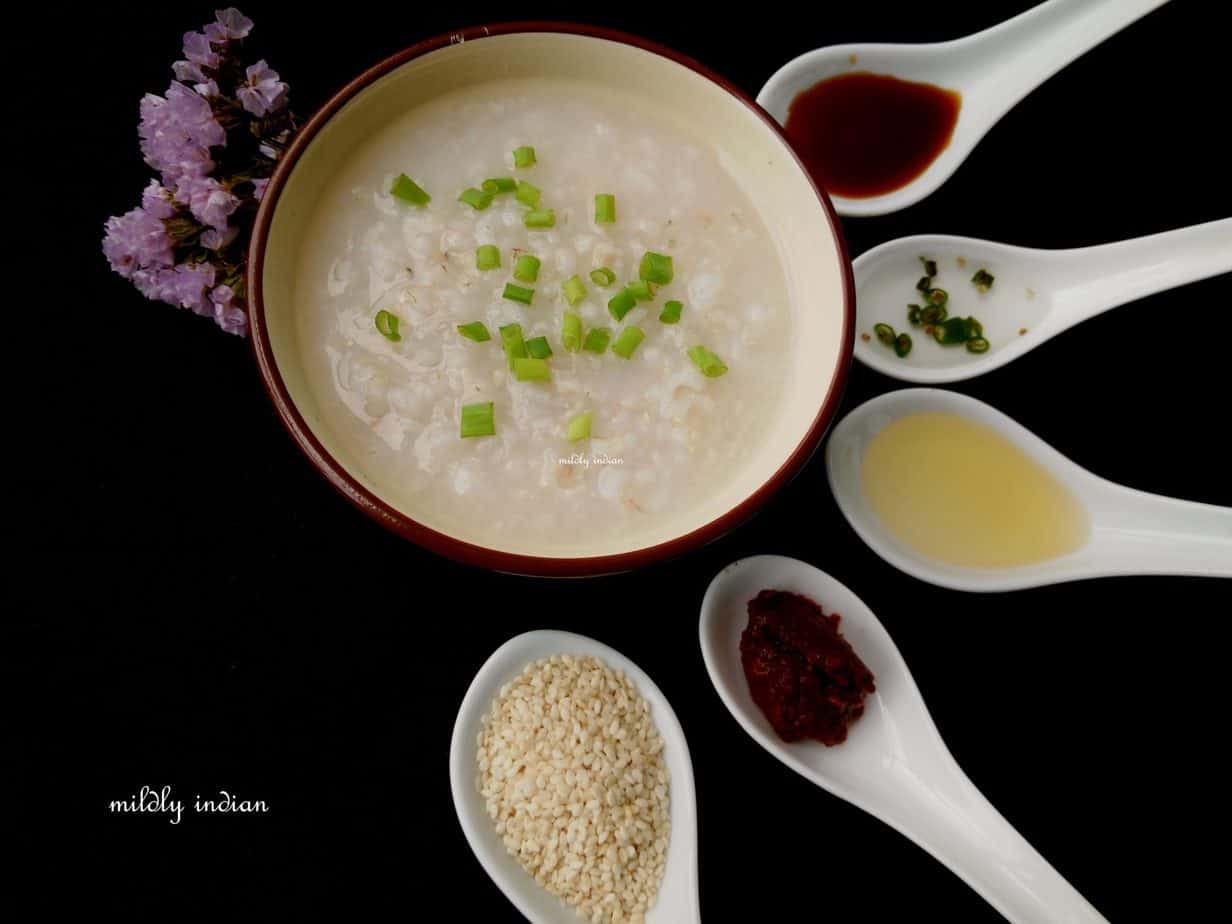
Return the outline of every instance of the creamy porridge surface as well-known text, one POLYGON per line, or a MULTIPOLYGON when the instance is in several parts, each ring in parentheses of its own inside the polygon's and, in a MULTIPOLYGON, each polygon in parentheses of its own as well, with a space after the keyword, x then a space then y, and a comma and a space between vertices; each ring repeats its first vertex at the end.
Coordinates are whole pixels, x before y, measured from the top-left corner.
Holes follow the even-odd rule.
POLYGON ((737 476, 770 426, 784 383, 792 320, 778 249, 748 197, 722 166, 718 154, 696 143, 665 114, 647 111, 645 102, 600 87, 523 79, 478 87, 419 106, 358 150, 321 196, 305 238, 295 289, 302 350, 324 422, 388 499, 434 529, 499 548, 525 547, 528 535, 545 554, 565 554, 594 534, 653 532, 653 524, 695 507, 737 476), (557 224, 543 231, 524 227, 526 207, 511 194, 497 195, 484 211, 457 201, 458 193, 491 177, 513 177, 537 185, 557 224), (631 357, 565 350, 560 338, 564 311, 578 313, 586 330, 607 326, 614 340, 631 324, 646 334, 631 357), (647 250, 672 256, 675 277, 617 322, 606 304, 637 272, 647 250), (547 336, 551 382, 518 381, 512 374, 497 329, 516 321, 527 339, 547 336), (494 404, 495 435, 463 439, 458 430, 462 405, 490 401, 494 404), (391 183, 404 172, 433 196, 422 209, 391 196, 391 183), (686 352, 699 344, 721 357, 729 371, 706 378, 686 352), (511 275, 519 254, 532 254, 542 261, 536 282, 520 282, 511 275), (590 439, 566 440, 567 422, 587 410, 593 415, 590 439), (594 196, 615 194, 616 222, 596 225, 594 196), (570 309, 560 287, 576 273, 585 285, 588 297, 570 309), (387 340, 373 322, 382 309, 398 317, 400 341, 387 340), (457 325, 481 320, 493 339, 476 343, 458 334, 457 325), (480 272, 476 249, 495 244, 502 265, 480 272), (529 306, 502 297, 509 282, 535 289, 529 306), (523 144, 535 147, 536 164, 515 169, 511 152, 523 144), (666 325, 658 316, 668 299, 683 303, 680 322, 666 325), (600 266, 614 270, 616 283, 601 289, 588 274, 600 266))

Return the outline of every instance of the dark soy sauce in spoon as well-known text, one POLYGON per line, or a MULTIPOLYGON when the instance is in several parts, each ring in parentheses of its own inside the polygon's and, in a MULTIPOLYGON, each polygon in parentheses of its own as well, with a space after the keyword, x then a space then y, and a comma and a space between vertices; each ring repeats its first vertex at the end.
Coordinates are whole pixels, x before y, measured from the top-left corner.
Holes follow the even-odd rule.
POLYGON ((785 127, 789 140, 818 183, 829 193, 849 198, 866 198, 886 194, 909 184, 925 171, 950 142, 961 105, 960 93, 930 84, 905 81, 891 76, 864 72, 852 72, 824 80, 797 95, 790 105, 785 127))

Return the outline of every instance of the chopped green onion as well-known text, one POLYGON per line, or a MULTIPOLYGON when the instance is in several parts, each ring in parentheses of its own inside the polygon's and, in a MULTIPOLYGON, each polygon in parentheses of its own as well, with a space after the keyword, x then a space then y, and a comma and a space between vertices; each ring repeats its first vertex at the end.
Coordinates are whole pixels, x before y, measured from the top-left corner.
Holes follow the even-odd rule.
POLYGON ((540 336, 525 341, 525 347, 530 358, 545 359, 553 355, 553 352, 545 336, 540 336))
POLYGON ((484 402, 461 406, 461 413, 460 438, 466 438, 495 435, 494 406, 493 402, 484 402))
POLYGON ((970 339, 966 342, 966 348, 970 353, 981 354, 987 352, 990 347, 989 341, 981 336, 977 336, 970 339))
POLYGON ((948 291, 938 288, 933 288, 928 291, 926 296, 930 304, 936 306, 945 306, 948 302, 948 291))
POLYGON ((924 267, 925 273, 930 277, 936 276, 938 271, 936 262, 923 256, 920 256, 920 260, 924 267))
POLYGON ((421 187, 404 173, 394 179, 390 191, 393 196, 403 201, 422 207, 430 202, 431 196, 421 187))
POLYGON ((660 285, 665 285, 671 283, 674 275, 672 257, 649 251, 644 254, 639 267, 639 278, 644 281, 660 285))
POLYGON ((630 282, 626 287, 626 291, 633 295, 637 301, 649 301, 653 299, 653 290, 649 282, 643 280, 639 280, 634 282, 630 282))
POLYGON ((527 353, 520 324, 512 323, 500 327, 499 332, 502 343, 502 347, 512 370, 514 359, 525 358, 527 353))
POLYGON ((542 262, 535 256, 527 254, 523 254, 517 258, 513 272, 514 277, 519 280, 527 282, 535 282, 542 262))
POLYGON ((539 205, 541 197, 541 190, 537 187, 530 183, 521 180, 517 181, 515 196, 517 201, 533 209, 539 205))
POLYGON ((932 289, 932 276, 925 276, 918 280, 915 288, 919 291, 926 294, 932 289))
POLYGON ((595 223, 615 223, 616 217, 615 196, 611 194, 597 194, 595 197, 595 223))
POLYGON ((568 421, 566 434, 567 440, 571 442, 576 442, 590 438, 592 422, 593 417, 592 412, 585 412, 575 416, 568 421))
POLYGON ((542 358, 519 357, 512 360, 512 367, 516 379, 520 381, 550 381, 550 374, 547 360, 542 358))
POLYGON ((718 377, 727 372, 728 368, 719 357, 702 346, 694 346, 687 351, 689 357, 699 368, 706 377, 718 377))
POLYGON ((385 310, 379 310, 375 317, 375 325, 377 330, 388 340, 392 342, 397 342, 402 339, 399 330, 400 319, 395 315, 385 310))
POLYGON ((616 275, 609 267, 601 267, 592 270, 589 275, 592 282, 601 287, 608 287, 615 281, 616 275))
POLYGON ((971 281, 975 286, 983 291, 987 291, 994 285, 995 277, 985 269, 982 268, 974 274, 971 281))
POLYGON ((682 303, 677 300, 671 300, 666 302, 659 316, 659 320, 663 323, 668 324, 675 324, 679 322, 683 307, 682 303))
POLYGON ((527 305, 531 305, 534 295, 534 289, 519 286, 508 282, 503 289, 503 298, 527 305))
POLYGON ((483 322, 477 321, 464 324, 457 325, 457 329, 460 334, 468 339, 477 342, 485 342, 491 339, 490 334, 483 322))
POLYGON ((920 312, 920 317, 923 322, 930 325, 939 323, 947 318, 948 312, 944 305, 929 305, 920 312))
POLYGON ((874 333, 879 341, 886 345, 893 345, 896 335, 894 330, 890 325, 882 323, 878 323, 874 325, 874 333))
POLYGON ((516 181, 511 177, 499 177, 495 178, 489 178, 482 183, 482 190, 490 194, 494 194, 511 192, 516 189, 516 181))
POLYGON ((593 328, 587 332, 583 345, 583 349, 590 352, 598 353, 602 353, 606 350, 611 338, 610 330, 605 327, 593 328))
POLYGON ((524 218, 524 225, 528 228, 537 229, 550 228, 555 226, 555 214, 553 210, 536 210, 527 212, 524 218))
POLYGON ((934 339, 939 343, 946 345, 964 343, 972 337, 971 327, 966 319, 955 317, 946 320, 933 328, 934 339))
POLYGON ((564 281, 562 285, 562 291, 570 307, 575 306, 585 299, 587 294, 584 284, 578 275, 573 275, 564 281))
POLYGON ((908 304, 907 318, 910 323, 918 326, 922 321, 923 313, 920 305, 916 304, 908 304))
POLYGON ((562 342, 566 350, 570 352, 578 352, 582 346, 582 324, 580 316, 572 312, 567 311, 563 313, 561 334, 562 342))
POLYGON ((530 146, 520 146, 513 151, 513 158, 515 167, 523 168, 531 166, 536 163, 535 149, 530 146))
POLYGON ((626 314, 636 306, 637 299, 633 293, 627 287, 617 292, 608 302, 609 311, 613 318, 619 321, 623 319, 626 314))
POLYGON ((913 344, 910 336, 905 332, 898 335, 894 343, 894 350, 896 355, 900 358, 906 357, 911 351, 913 344))
POLYGON ((471 206, 477 210, 487 209, 491 205, 492 199, 492 194, 473 187, 464 190, 459 196, 457 200, 471 206))
POLYGON ((621 331, 612 345, 612 352, 628 360, 644 338, 644 332, 636 326, 628 326, 621 331))
POLYGON ((484 271, 499 268, 501 264, 501 261, 499 249, 494 245, 486 244, 478 247, 476 253, 476 261, 477 267, 480 271, 484 271))

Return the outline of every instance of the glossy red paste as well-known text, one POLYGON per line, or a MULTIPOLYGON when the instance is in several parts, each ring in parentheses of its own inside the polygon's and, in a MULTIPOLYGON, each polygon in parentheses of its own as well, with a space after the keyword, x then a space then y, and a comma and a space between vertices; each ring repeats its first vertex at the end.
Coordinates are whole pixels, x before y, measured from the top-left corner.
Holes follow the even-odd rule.
POLYGON ((852 198, 877 196, 899 189, 918 177, 949 144, 961 106, 961 96, 957 92, 930 84, 905 81, 891 76, 864 72, 852 72, 824 80, 799 94, 790 104, 785 129, 789 140, 818 183, 830 193, 852 198))
POLYGON ((811 738, 829 746, 845 741, 848 726, 863 714, 865 696, 875 691, 873 675, 838 630, 840 618, 838 614, 825 615, 820 606, 805 596, 783 591, 764 590, 748 603, 749 621, 740 641, 742 663, 753 699, 768 718, 780 738, 789 743, 811 738))

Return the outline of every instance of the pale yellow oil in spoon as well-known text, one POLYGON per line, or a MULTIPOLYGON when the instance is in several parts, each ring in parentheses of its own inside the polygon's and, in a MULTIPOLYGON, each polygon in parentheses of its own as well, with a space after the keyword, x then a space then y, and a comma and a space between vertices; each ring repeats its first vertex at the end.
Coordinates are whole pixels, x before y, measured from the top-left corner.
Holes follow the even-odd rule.
POLYGON ((921 556, 954 565, 982 568, 1015 567, 1062 556, 1083 546, 1090 532, 1086 510, 1057 480, 1008 439, 988 427, 956 414, 923 413, 899 418, 882 429, 868 445, 861 464, 864 492, 874 512, 898 540, 921 556))

